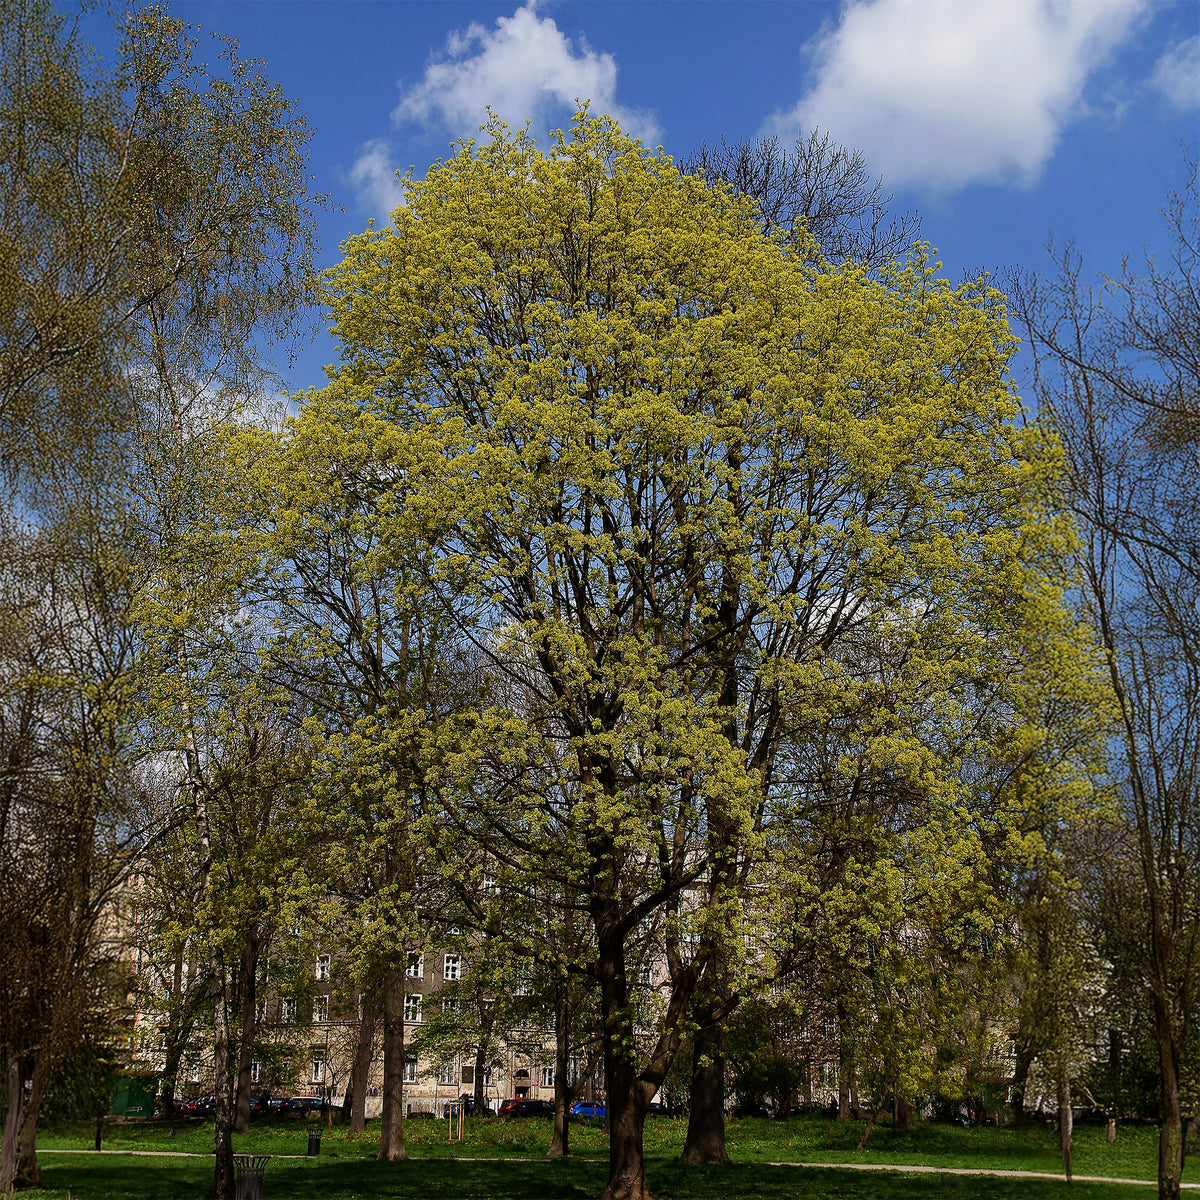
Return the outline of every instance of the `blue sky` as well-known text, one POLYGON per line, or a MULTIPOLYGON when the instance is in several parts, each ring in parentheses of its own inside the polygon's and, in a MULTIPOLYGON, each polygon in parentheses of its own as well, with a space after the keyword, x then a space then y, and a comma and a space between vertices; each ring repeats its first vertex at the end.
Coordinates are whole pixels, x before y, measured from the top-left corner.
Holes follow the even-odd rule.
MULTIPOLYGON (((243 56, 262 58, 315 128, 311 163, 317 186, 342 207, 322 220, 322 261, 336 262, 340 240, 386 214, 399 195, 393 171, 413 166, 418 175, 458 137, 475 135, 489 103, 513 126, 531 120, 536 133, 567 123, 577 96, 620 118, 627 129, 680 158, 701 143, 773 133, 788 141, 812 125, 863 151, 902 211, 916 209, 947 274, 1044 266, 1046 236, 1075 237, 1091 269, 1117 270, 1122 257, 1165 245, 1158 209, 1184 176, 1181 142, 1200 150, 1200 4, 1195 0, 753 0, 491 3, 329 0, 190 0, 172 5, 173 14, 240 40, 243 56)), ((286 373, 292 391, 319 383, 335 348, 323 338, 286 373)))

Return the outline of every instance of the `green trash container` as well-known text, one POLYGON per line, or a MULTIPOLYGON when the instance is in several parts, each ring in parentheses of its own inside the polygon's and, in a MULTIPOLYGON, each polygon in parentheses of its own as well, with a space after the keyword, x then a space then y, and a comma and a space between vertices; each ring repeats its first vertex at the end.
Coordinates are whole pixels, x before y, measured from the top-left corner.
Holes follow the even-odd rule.
POLYGON ((235 1200, 262 1200, 265 1166, 270 1156, 266 1155, 249 1155, 242 1154, 234 1156, 236 1175, 235 1200))

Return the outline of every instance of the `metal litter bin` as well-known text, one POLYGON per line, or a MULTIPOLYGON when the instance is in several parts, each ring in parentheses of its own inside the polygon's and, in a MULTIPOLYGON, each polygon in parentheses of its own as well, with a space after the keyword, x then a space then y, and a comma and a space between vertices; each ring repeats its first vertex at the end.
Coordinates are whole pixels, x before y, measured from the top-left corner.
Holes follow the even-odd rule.
POLYGON ((308 1139, 308 1143, 307 1156, 314 1157, 319 1155, 322 1133, 321 1129, 309 1130, 308 1139))
POLYGON ((266 1155, 234 1155, 236 1173, 235 1200, 262 1200, 265 1166, 270 1156, 266 1155))

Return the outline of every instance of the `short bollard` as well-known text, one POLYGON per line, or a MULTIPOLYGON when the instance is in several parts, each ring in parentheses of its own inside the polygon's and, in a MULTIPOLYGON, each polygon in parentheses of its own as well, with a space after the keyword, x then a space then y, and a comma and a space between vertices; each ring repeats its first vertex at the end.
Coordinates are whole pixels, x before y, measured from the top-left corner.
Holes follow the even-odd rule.
POLYGON ((310 1130, 308 1136, 308 1145, 307 1156, 314 1157, 319 1156, 322 1132, 319 1128, 315 1130, 310 1130))
POLYGON ((266 1155, 234 1155, 236 1173, 236 1200, 262 1200, 265 1166, 270 1156, 266 1155))

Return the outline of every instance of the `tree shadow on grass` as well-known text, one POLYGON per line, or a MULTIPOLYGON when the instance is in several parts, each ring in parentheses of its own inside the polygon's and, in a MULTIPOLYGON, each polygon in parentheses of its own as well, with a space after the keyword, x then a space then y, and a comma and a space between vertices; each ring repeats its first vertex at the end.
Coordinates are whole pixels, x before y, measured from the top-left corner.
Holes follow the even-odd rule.
MULTIPOLYGON (((965 1200, 1152 1200, 1152 1189, 1056 1181, 775 1167, 759 1164, 740 1164, 711 1168, 684 1167, 675 1162, 649 1162, 648 1179, 654 1194, 665 1200, 965 1200)), ((375 1160, 275 1160, 267 1166, 262 1200, 374 1200, 401 1196, 437 1200, 585 1200, 601 1192, 606 1178, 605 1163, 572 1161, 484 1162, 460 1159, 385 1164, 375 1160)), ((72 1156, 71 1161, 46 1161, 42 1172, 48 1200, 66 1200, 68 1187, 73 1200, 207 1200, 212 1185, 210 1160, 72 1156)))

